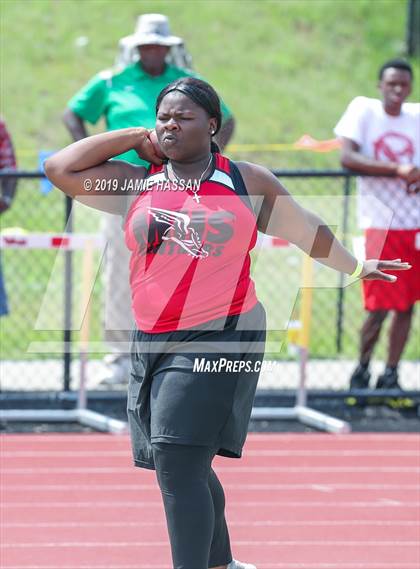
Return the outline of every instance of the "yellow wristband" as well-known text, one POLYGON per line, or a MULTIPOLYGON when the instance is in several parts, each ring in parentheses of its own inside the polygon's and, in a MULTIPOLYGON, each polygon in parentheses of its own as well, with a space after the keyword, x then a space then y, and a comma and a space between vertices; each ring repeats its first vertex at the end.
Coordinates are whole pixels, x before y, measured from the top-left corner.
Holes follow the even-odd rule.
POLYGON ((357 265, 354 271, 350 276, 352 278, 358 278, 362 272, 364 265, 364 264, 362 261, 358 260, 357 265))

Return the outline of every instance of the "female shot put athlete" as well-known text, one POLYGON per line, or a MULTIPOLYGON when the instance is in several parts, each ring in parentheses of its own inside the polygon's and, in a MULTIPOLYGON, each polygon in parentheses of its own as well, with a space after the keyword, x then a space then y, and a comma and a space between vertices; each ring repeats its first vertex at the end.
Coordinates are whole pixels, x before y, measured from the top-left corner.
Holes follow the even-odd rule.
POLYGON ((95 208, 122 215, 127 245, 131 251, 130 276, 133 309, 137 326, 133 332, 131 376, 128 397, 128 412, 135 465, 155 470, 164 503, 174 569, 255 569, 254 565, 233 560, 224 512, 225 500, 223 489, 211 465, 215 454, 240 458, 245 440, 265 344, 265 311, 256 296, 254 284, 250 277, 250 252, 256 243, 257 230, 287 239, 318 260, 336 270, 361 278, 393 281, 397 278, 382 271, 408 269, 409 265, 398 260, 358 262, 336 239, 319 217, 300 207, 272 174, 260 165, 242 162, 235 163, 220 154, 212 141, 222 122, 218 96, 209 84, 194 78, 183 78, 169 85, 160 94, 157 101, 156 134, 141 127, 118 130, 92 136, 70 145, 47 160, 45 167, 49 179, 66 194, 95 208), (133 148, 152 165, 147 169, 111 159, 133 148))

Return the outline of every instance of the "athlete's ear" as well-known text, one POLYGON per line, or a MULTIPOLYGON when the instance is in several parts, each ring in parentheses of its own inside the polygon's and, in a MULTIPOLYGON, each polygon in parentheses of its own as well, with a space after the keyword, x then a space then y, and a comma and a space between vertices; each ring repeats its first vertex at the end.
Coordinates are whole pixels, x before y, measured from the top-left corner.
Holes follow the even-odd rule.
POLYGON ((209 133, 212 135, 214 135, 217 129, 217 120, 214 118, 210 118, 209 121, 209 133))

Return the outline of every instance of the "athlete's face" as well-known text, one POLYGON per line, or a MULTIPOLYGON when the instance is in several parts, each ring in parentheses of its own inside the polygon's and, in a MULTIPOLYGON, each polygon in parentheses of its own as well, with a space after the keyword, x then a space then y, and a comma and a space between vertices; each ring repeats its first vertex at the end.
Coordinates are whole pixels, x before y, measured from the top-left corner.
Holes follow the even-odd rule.
POLYGON ((167 157, 174 160, 193 159, 209 152, 211 140, 211 133, 216 130, 217 122, 215 118, 210 118, 205 110, 179 91, 174 91, 169 93, 163 98, 157 113, 156 126, 156 132, 159 143, 167 157))
POLYGON ((400 114, 402 104, 411 92, 412 82, 411 76, 409 72, 405 70, 394 68, 387 68, 384 72, 382 78, 379 83, 379 88, 381 92, 384 106, 386 111, 390 114, 400 114))

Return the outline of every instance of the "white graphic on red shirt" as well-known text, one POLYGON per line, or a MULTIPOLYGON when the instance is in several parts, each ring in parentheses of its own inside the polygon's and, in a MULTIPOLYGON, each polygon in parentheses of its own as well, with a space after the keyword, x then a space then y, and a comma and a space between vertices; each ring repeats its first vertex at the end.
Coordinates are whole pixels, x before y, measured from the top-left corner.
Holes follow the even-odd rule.
POLYGON ((191 219, 187 214, 159 208, 152 207, 148 207, 148 211, 155 218, 157 222, 169 225, 162 236, 162 241, 173 241, 185 250, 190 255, 197 258, 204 258, 208 257, 209 253, 202 249, 202 243, 199 234, 194 228, 190 226, 191 219))
POLYGON ((375 160, 386 162, 394 162, 402 164, 409 164, 413 162, 414 156, 414 146, 412 140, 404 134, 390 131, 384 134, 374 142, 375 160))

